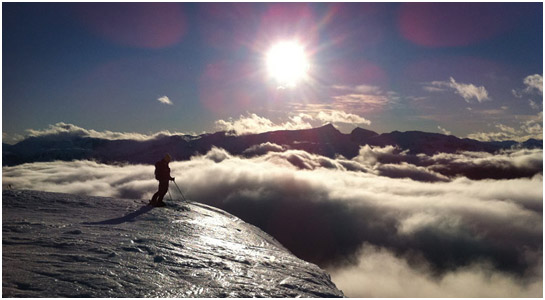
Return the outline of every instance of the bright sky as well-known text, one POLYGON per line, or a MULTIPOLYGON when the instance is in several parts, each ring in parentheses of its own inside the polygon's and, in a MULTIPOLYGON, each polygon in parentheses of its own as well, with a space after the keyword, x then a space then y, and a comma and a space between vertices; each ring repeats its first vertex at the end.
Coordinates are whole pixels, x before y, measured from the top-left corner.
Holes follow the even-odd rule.
POLYGON ((380 132, 417 130, 450 133, 461 137, 500 138, 542 135, 543 13, 542 3, 398 3, 394 4, 354 3, 159 3, 56 3, 3 3, 2 98, 3 136, 6 141, 13 136, 25 134, 27 129, 41 129, 62 122, 100 131, 138 132, 147 134, 165 130, 173 132, 191 132, 216 131, 221 124, 259 117, 276 125, 288 124, 292 126, 333 122, 341 129, 349 130, 357 126, 380 132))

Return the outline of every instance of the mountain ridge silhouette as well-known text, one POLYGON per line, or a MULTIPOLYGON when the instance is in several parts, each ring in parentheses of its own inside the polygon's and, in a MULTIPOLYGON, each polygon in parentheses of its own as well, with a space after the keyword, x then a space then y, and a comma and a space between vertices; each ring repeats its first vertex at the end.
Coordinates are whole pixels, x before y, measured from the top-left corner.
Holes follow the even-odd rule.
POLYGON ((543 140, 531 139, 524 142, 508 141, 494 141, 486 142, 437 133, 418 131, 395 131, 380 134, 376 132, 358 127, 348 134, 342 133, 330 123, 323 126, 309 129, 273 131, 255 134, 237 135, 225 131, 203 134, 198 136, 182 135, 161 136, 148 140, 114 140, 66 134, 54 134, 28 138, 14 145, 2 143, 3 153, 3 166, 10 166, 32 162, 42 162, 58 160, 67 161, 81 159, 87 159, 107 163, 140 163, 149 164, 154 162, 165 153, 171 153, 176 160, 188 160, 192 156, 206 153, 213 147, 223 148, 233 155, 242 155, 245 150, 253 146, 268 143, 273 143, 289 149, 303 150, 311 153, 333 158, 340 155, 350 159, 358 155, 360 147, 366 145, 383 147, 394 146, 413 154, 455 153, 461 151, 479 151, 493 153, 500 150, 516 147, 523 148, 543 148, 543 140))

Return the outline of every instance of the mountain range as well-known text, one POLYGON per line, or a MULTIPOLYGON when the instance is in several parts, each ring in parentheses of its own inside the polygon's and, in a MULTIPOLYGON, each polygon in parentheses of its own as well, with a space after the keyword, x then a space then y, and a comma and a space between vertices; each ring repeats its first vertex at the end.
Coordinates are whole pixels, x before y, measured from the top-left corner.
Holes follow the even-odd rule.
POLYGON ((543 148, 543 140, 531 139, 524 142, 508 141, 496 141, 486 142, 465 138, 461 139, 455 136, 417 131, 379 133, 357 127, 349 134, 340 133, 332 124, 316 128, 299 130, 286 130, 244 135, 237 135, 225 131, 195 136, 183 135, 159 136, 153 139, 143 141, 133 140, 113 140, 67 134, 59 134, 30 137, 14 145, 3 144, 2 165, 11 166, 31 162, 62 160, 88 159, 106 163, 135 163, 152 164, 166 153, 170 153, 176 160, 186 160, 197 154, 204 154, 214 147, 222 148, 234 155, 253 155, 247 151, 253 146, 270 143, 281 146, 285 149, 297 149, 332 158, 341 155, 349 159, 357 156, 361 146, 366 145, 383 147, 390 145, 413 154, 455 153, 461 151, 479 151, 493 153, 499 150, 514 148, 543 148))

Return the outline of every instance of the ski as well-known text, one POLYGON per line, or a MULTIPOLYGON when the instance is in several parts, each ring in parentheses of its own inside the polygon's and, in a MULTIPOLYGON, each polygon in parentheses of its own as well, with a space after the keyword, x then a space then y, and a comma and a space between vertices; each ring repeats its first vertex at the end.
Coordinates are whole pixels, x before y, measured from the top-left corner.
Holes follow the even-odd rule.
POLYGON ((181 203, 183 204, 173 203, 169 203, 163 202, 162 205, 155 205, 150 203, 152 202, 148 201, 142 201, 142 203, 143 203, 154 208, 168 208, 183 211, 189 211, 191 210, 189 207, 187 202, 181 203))

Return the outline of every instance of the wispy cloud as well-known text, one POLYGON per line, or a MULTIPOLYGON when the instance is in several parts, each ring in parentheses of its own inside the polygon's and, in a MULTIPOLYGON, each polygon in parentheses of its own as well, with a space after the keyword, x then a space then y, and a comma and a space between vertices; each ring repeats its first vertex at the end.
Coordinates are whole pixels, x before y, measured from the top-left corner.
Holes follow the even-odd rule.
POLYGON ((335 101, 329 105, 334 109, 355 112, 364 113, 381 110, 390 107, 398 102, 400 98, 396 92, 392 91, 385 91, 381 88, 377 86, 365 85, 356 85, 352 86, 348 85, 335 85, 331 87, 332 96, 330 97, 335 101))
MULTIPOLYGON (((425 86, 422 88, 426 91, 431 92, 443 92, 447 90, 445 88, 441 88, 436 86, 425 86)), ((432 84, 438 84, 438 82, 432 82, 432 84)))
POLYGON ((527 120, 518 123, 518 128, 513 127, 502 124, 496 124, 495 127, 500 131, 484 132, 477 132, 468 135, 468 138, 484 141, 493 141, 512 140, 522 142, 531 138, 538 139, 543 139, 543 129, 542 125, 543 121, 543 113, 540 112, 536 115, 531 117, 527 120))
POLYGON ((542 75, 536 74, 532 75, 530 75, 526 76, 523 80, 524 88, 514 89, 512 89, 512 93, 515 97, 520 99, 524 97, 524 95, 534 95, 536 94, 543 95, 543 79, 542 75))
POLYGON ((349 85, 333 85, 332 88, 338 90, 348 91, 355 92, 363 94, 382 94, 382 90, 381 88, 377 86, 367 85, 357 85, 353 86, 349 85))
POLYGON ((460 83, 456 81, 452 76, 449 81, 433 81, 427 84, 423 87, 425 91, 432 92, 442 92, 448 89, 454 90, 454 92, 460 95, 465 101, 469 103, 472 98, 476 99, 480 103, 487 100, 490 100, 488 92, 484 86, 477 86, 473 84, 460 83))
POLYGON ((535 110, 538 110, 540 108, 538 104, 532 100, 530 98, 529 103, 530 107, 535 110))
POLYGON ((172 101, 167 96, 164 96, 160 97, 156 100, 164 104, 173 105, 172 101))
POLYGON ((519 99, 523 97, 522 92, 518 90, 514 89, 511 90, 513 91, 511 91, 514 97, 515 96, 516 98, 520 98, 519 99))

